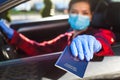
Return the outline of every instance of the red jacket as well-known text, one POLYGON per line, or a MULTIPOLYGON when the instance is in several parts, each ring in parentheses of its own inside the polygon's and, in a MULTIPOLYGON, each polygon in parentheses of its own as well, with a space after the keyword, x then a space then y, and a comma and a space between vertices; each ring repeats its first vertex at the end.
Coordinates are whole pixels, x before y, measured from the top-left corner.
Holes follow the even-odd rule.
MULTIPOLYGON (((70 43, 73 33, 74 32, 67 32, 64 34, 62 34, 57 37, 56 38, 49 41, 45 41, 41 43, 36 42, 27 38, 21 34, 16 32, 15 30, 12 40, 10 40, 10 44, 17 46, 18 48, 24 51, 27 55, 32 56, 40 54, 50 53, 54 52, 63 51, 67 44, 68 45, 70 43)), ((114 42, 115 38, 113 33, 111 31, 103 29, 95 29, 91 28, 89 29, 85 32, 82 34, 90 34, 96 37, 96 39, 100 41, 102 45, 102 50, 100 51, 96 54, 94 55, 101 56, 106 56, 113 55, 113 50, 112 52, 111 46, 114 42)))

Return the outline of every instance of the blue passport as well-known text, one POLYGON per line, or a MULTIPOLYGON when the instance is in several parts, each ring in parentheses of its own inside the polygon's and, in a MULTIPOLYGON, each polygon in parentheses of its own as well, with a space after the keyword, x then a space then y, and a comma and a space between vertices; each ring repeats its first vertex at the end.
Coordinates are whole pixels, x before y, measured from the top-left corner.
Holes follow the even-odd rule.
POLYGON ((76 58, 72 56, 68 45, 60 56, 55 64, 55 66, 64 70, 72 73, 78 76, 78 77, 83 78, 84 76, 84 74, 86 70, 88 63, 88 62, 84 60, 82 61, 77 58, 76 58))

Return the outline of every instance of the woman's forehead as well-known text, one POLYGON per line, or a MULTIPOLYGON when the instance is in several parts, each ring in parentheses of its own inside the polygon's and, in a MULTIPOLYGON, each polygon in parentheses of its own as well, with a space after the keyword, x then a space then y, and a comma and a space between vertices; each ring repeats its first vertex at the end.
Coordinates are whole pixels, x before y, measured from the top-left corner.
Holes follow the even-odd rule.
POLYGON ((74 3, 71 7, 71 9, 78 10, 90 10, 90 6, 89 3, 85 2, 77 2, 79 3, 74 3))

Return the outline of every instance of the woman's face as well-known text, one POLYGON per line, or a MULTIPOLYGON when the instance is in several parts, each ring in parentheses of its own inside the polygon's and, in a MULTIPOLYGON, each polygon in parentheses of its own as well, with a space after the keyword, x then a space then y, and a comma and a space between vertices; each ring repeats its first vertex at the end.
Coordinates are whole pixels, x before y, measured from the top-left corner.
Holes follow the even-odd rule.
POLYGON ((92 14, 90 9, 90 5, 86 2, 77 2, 79 3, 74 3, 71 7, 70 12, 69 10, 69 14, 78 14, 86 16, 89 16, 90 20, 92 19, 92 14))

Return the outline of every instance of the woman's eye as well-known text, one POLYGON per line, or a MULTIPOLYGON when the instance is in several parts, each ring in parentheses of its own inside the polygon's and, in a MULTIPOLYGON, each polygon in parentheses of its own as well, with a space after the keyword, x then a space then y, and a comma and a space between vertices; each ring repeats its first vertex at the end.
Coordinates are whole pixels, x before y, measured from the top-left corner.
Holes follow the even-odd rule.
POLYGON ((88 15, 90 13, 86 12, 83 12, 83 15, 88 15))
POLYGON ((69 13, 77 14, 77 11, 72 11, 69 13))

